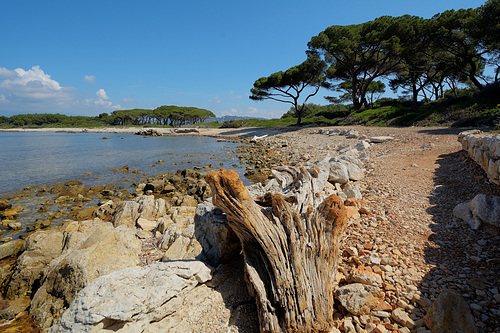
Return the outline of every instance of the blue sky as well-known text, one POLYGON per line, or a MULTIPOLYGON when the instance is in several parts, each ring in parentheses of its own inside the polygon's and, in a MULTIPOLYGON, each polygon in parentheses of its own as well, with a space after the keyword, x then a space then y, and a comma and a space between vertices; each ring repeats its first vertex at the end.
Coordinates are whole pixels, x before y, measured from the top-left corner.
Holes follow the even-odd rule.
MULTIPOLYGON (((304 1, 291 0, 241 1, 162 1, 156 0, 130 1, 126 0, 46 1, 1 0, 0 13, 0 115, 8 116, 23 113, 56 113, 92 116, 119 109, 142 108, 154 108, 163 105, 193 106, 212 110, 217 116, 230 115, 265 117, 280 117, 291 105, 272 101, 253 101, 248 98, 250 89, 257 78, 300 64, 304 59, 308 41, 328 26, 362 23, 383 15, 397 16, 407 14, 428 18, 447 9, 472 8, 481 6, 486 1, 466 0, 400 0, 304 1)), ((312 102, 326 104, 323 96, 333 93, 321 90, 312 102)))

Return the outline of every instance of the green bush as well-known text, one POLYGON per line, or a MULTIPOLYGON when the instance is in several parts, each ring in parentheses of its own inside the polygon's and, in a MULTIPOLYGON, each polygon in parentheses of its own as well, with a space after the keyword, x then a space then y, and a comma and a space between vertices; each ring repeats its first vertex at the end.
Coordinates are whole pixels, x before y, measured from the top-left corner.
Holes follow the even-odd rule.
POLYGON ((243 122, 242 121, 232 120, 226 120, 221 124, 220 128, 238 128, 242 127, 243 122))

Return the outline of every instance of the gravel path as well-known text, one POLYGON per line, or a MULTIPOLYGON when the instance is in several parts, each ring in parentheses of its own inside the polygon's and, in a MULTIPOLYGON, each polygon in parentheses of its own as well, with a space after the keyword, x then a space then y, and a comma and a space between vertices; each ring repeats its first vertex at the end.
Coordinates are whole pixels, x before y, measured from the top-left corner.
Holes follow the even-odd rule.
MULTIPOLYGON (((489 183, 484 173, 476 164, 467 158, 457 140, 458 129, 438 128, 382 128, 348 127, 368 136, 392 136, 395 140, 373 145, 368 149, 372 158, 366 165, 367 177, 358 182, 366 201, 365 212, 359 219, 350 222, 342 248, 358 253, 344 255, 339 269, 348 277, 353 271, 366 269, 381 276, 384 284, 386 311, 403 308, 415 323, 415 328, 421 327, 427 308, 443 289, 453 289, 465 298, 472 310, 477 328, 482 332, 500 332, 500 295, 499 256, 500 239, 498 230, 474 230, 452 217, 452 210, 458 204, 470 200, 477 194, 500 195, 500 187, 489 183)), ((355 145, 360 139, 348 139, 344 136, 317 134, 318 128, 306 128, 282 133, 272 133, 270 138, 262 139, 292 164, 317 160, 326 155, 331 154, 342 144, 355 145)), ((383 324, 388 331, 398 331, 404 326, 382 315, 378 318, 352 318, 354 324, 366 329, 368 323, 383 324)), ((339 327, 344 328, 345 319, 339 317, 337 323, 339 327)), ((264 136, 265 129, 258 133, 264 136)))

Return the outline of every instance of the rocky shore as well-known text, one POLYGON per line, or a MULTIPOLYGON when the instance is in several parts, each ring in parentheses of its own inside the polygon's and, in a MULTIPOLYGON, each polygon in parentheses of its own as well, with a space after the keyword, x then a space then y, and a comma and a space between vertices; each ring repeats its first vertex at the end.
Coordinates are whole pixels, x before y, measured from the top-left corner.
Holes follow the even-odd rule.
MULTIPOLYGON (((469 225, 453 215, 454 207, 479 195, 498 196, 500 191, 460 149, 456 130, 420 128, 351 128, 336 128, 202 130, 199 134, 228 138, 239 137, 250 144, 239 149, 238 156, 249 165, 246 175, 261 184, 248 187, 254 199, 268 191, 284 193, 283 182, 271 167, 309 165, 318 167, 328 173, 323 192, 339 194, 348 209, 350 219, 342 245, 337 278, 335 326, 332 332, 407 332, 446 331, 448 325, 459 327, 465 332, 500 332, 500 300, 498 271, 500 239, 497 228, 485 226, 473 230, 469 225)), ((0 245, 0 253, 6 254, 0 264, 0 283, 6 299, 0 303, 0 317, 5 323, 0 329, 45 330, 64 332, 76 327, 82 332, 107 330, 145 332, 164 330, 172 332, 258 332, 258 322, 255 304, 246 289, 239 244, 222 213, 211 204, 211 192, 204 179, 208 168, 181 170, 175 174, 157 177, 137 186, 135 192, 117 196, 113 188, 93 189, 101 196, 97 205, 76 211, 60 226, 47 229, 44 221, 39 221, 39 231, 32 232, 24 242, 14 241, 0 245)), ((74 205, 84 201, 90 190, 78 191, 79 184, 68 184, 58 195, 74 205)), ((1 212, 16 210, 10 201, 1 201, 1 212)))

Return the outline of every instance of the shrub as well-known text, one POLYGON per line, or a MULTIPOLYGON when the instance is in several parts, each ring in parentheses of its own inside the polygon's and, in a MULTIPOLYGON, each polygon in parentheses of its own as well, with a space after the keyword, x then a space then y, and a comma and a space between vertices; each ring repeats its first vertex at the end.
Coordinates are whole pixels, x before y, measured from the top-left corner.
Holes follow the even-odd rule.
POLYGON ((242 127, 242 123, 241 121, 233 120, 226 120, 228 121, 224 121, 221 125, 220 128, 238 128, 242 127))

